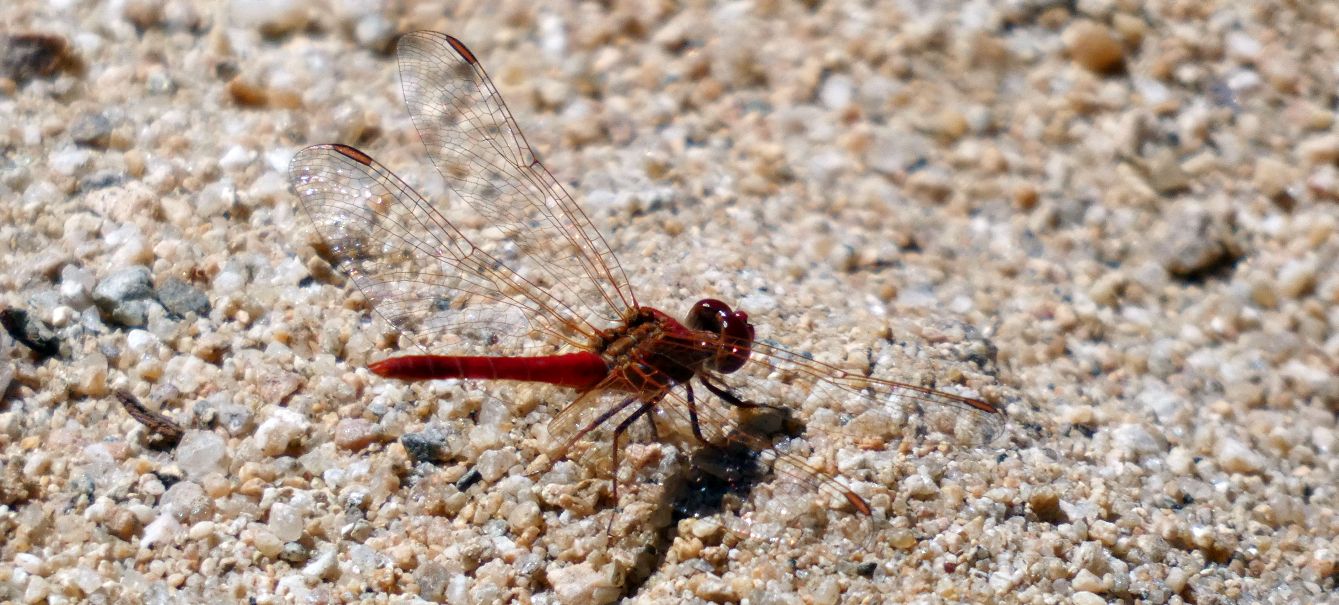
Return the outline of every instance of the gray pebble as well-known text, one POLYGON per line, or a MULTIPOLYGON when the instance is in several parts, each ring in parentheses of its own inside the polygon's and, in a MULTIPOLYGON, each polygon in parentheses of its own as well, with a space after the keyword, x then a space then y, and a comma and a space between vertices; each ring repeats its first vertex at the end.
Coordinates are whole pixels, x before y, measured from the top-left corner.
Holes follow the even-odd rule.
POLYGON ((1228 226, 1204 213, 1189 212, 1174 219, 1162 246, 1161 263, 1171 274, 1184 278, 1200 277, 1236 260, 1241 254, 1239 247, 1232 238, 1228 226))
POLYGON ((310 554, 307 548, 299 542, 286 542, 279 556, 280 559, 293 564, 301 564, 306 562, 310 554))
POLYGON ((430 427, 426 430, 418 433, 407 433, 401 437, 401 442, 412 459, 416 462, 439 462, 442 458, 442 450, 446 443, 446 437, 437 429, 430 427))
POLYGON ((100 113, 84 113, 75 117, 69 128, 70 135, 76 144, 83 146, 98 148, 104 148, 108 145, 112 129, 111 121, 104 115, 100 113))
POLYGON ((4 394, 12 380, 14 371, 13 365, 10 361, 10 346, 8 336, 0 335, 0 399, 2 399, 4 394))
POLYGON ((93 292, 94 301, 103 312, 110 316, 111 322, 128 327, 138 327, 146 325, 150 307, 155 304, 150 272, 148 268, 143 266, 135 266, 114 273, 98 283, 93 292))
POLYGON ((78 186, 79 191, 84 192, 88 192, 113 186, 121 183, 124 179, 124 175, 120 170, 104 169, 94 172, 79 179, 78 186))
POLYGON ((444 600, 451 573, 444 566, 430 561, 416 569, 413 574, 419 586, 419 596, 427 600, 440 602, 444 600))
POLYGON ((183 317, 191 312, 202 317, 208 315, 211 307, 207 296, 198 289, 175 277, 167 277, 157 289, 158 299, 169 312, 183 317))
POLYGON ((242 435, 252 427, 254 416, 251 410, 245 406, 229 403, 224 403, 218 407, 217 416, 219 423, 230 435, 237 436, 242 435))
POLYGON ((154 72, 147 77, 146 82, 146 89, 148 93, 152 95, 167 96, 173 94, 177 88, 176 82, 167 74, 163 72, 154 72))

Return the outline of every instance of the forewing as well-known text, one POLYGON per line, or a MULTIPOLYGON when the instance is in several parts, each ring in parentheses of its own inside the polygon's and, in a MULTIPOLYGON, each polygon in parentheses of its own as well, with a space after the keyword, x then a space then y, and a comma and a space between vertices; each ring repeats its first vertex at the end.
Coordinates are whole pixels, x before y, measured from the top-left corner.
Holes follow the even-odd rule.
POLYGON ((571 197, 538 160, 486 72, 474 56, 459 40, 441 33, 421 31, 403 35, 396 44, 406 104, 431 159, 452 190, 502 235, 496 240, 478 242, 487 249, 503 244, 519 253, 513 267, 526 281, 546 291, 555 302, 555 311, 565 319, 612 323, 620 320, 636 304, 625 275, 602 236, 571 197))
POLYGON ((926 387, 869 376, 816 361, 798 353, 761 342, 752 342, 750 359, 739 372, 718 377, 730 391, 742 399, 810 411, 805 424, 817 430, 845 436, 858 441, 866 447, 884 447, 898 440, 909 439, 922 444, 932 442, 959 447, 985 446, 995 442, 1004 432, 1005 414, 998 407, 980 399, 926 387))
MULTIPOLYGON (((713 518, 735 532, 772 541, 798 539, 818 531, 837 537, 851 549, 860 550, 886 517, 887 512, 871 505, 841 467, 840 451, 943 446, 968 448, 993 444, 1005 431, 1004 412, 983 400, 914 385, 864 376, 761 342, 753 342, 749 362, 732 374, 701 372, 699 377, 717 388, 715 393, 698 379, 673 391, 659 407, 679 426, 674 432, 683 439, 698 440, 690 431, 694 422, 707 445, 699 451, 710 455, 696 469, 716 479, 698 481, 695 485, 715 485, 726 492, 727 513, 713 518)), ((693 358, 692 349, 730 344, 699 339, 664 342, 664 352, 668 357, 693 358)))
POLYGON ((290 163, 291 180, 306 212, 326 246, 326 256, 338 270, 349 276, 383 317, 429 352, 500 355, 551 350, 556 346, 589 339, 592 334, 580 332, 583 325, 563 322, 563 305, 484 250, 476 246, 408 185, 365 153, 344 145, 317 145, 301 150, 290 163))

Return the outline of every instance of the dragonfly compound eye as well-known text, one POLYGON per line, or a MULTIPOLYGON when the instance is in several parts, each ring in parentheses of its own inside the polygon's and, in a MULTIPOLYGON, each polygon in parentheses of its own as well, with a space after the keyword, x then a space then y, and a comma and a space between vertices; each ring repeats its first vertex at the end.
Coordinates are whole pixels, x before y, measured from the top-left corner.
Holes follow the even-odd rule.
POLYGON ((685 323, 689 328, 721 334, 724 324, 732 314, 731 308, 724 302, 714 299, 702 299, 696 303, 687 315, 685 323))
POLYGON ((714 363, 716 370, 723 373, 731 373, 741 368, 749 358, 754 336, 754 328, 748 321, 748 314, 742 311, 726 314, 720 325, 721 342, 718 349, 714 363))

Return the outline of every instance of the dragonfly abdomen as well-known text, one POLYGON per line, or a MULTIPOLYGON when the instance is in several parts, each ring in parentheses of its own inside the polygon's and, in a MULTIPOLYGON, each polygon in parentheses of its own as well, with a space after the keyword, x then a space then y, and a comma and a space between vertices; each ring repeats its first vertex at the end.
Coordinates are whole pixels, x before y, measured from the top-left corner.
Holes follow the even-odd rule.
POLYGON ((428 355, 417 355, 394 357, 370 364, 368 368, 380 376, 405 380, 460 379, 509 380, 544 383, 580 389, 593 387, 608 375, 609 369, 603 358, 589 351, 568 354, 526 357, 452 356, 428 355))

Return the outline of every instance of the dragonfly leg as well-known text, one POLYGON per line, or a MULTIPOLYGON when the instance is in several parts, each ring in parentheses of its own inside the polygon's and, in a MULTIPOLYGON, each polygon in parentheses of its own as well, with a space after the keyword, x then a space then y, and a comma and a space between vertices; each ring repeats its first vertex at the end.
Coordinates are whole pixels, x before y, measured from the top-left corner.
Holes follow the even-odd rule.
POLYGON ((575 442, 603 424, 616 414, 620 412, 639 399, 636 395, 630 395, 619 403, 602 413, 579 431, 568 438, 568 442, 575 442))
MULTIPOLYGON (((612 439, 612 467, 611 488, 612 496, 617 507, 619 478, 618 474, 619 464, 619 441, 624 432, 640 417, 645 416, 661 399, 658 397, 644 403, 628 417, 620 422, 614 429, 612 439)), ((612 532, 613 515, 611 515, 607 532, 612 532)), ((627 403, 621 404, 617 409, 622 409, 627 403)))
POLYGON ((691 429, 697 440, 706 445, 715 446, 703 436, 700 426, 696 406, 694 394, 691 383, 685 382, 683 385, 685 389, 687 406, 689 414, 691 429))
POLYGON ((705 375, 699 374, 698 376, 700 381, 709 391, 730 405, 740 408, 747 409, 760 408, 760 407, 778 410, 783 410, 780 406, 755 402, 742 399, 735 395, 727 389, 716 385, 709 381, 705 375))

